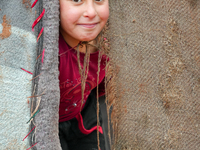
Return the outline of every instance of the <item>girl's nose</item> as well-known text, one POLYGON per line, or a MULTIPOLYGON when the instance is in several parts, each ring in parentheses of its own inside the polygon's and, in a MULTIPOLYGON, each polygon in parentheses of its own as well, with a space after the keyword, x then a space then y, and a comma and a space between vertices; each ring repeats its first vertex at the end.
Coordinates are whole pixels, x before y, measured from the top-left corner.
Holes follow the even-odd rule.
POLYGON ((97 11, 96 10, 93 2, 89 2, 85 5, 86 7, 85 8, 84 17, 93 18, 97 15, 97 11))

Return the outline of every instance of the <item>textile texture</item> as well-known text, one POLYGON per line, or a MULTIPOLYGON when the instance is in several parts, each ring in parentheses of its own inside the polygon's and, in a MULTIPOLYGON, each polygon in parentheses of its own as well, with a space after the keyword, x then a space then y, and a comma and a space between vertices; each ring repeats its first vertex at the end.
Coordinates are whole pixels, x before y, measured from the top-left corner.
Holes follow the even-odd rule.
POLYGON ((32 112, 37 109, 37 105, 39 112, 35 117, 31 128, 36 125, 36 130, 32 135, 33 139, 30 139, 32 145, 37 144, 32 148, 40 150, 42 149, 55 150, 61 150, 60 143, 58 135, 59 105, 60 97, 59 85, 58 74, 59 76, 58 67, 58 48, 59 26, 59 0, 44 0, 42 1, 38 1, 37 5, 39 5, 39 9, 40 13, 45 9, 45 13, 41 21, 38 25, 38 29, 44 27, 43 38, 38 45, 37 56, 41 56, 42 53, 44 57, 43 62, 41 57, 38 58, 35 68, 34 76, 37 77, 33 82, 33 90, 36 97, 32 99, 33 107, 32 112))
POLYGON ((22 68, 28 71, 32 72, 34 71, 35 59, 36 55, 35 51, 36 45, 36 37, 31 30, 32 23, 35 19, 35 9, 31 9, 31 1, 27 2, 12 0, 1 0, 0 3, 0 104, 0 150, 20 150, 30 148, 29 144, 28 139, 22 141, 29 131, 29 124, 26 123, 30 118, 30 111, 29 100, 27 97, 31 96, 31 83, 32 75, 26 72, 21 69, 22 68))
POLYGON ((114 70, 110 74, 115 74, 113 82, 109 83, 113 92, 108 93, 108 98, 113 96, 115 99, 112 100, 113 106, 112 122, 114 129, 114 134, 113 149, 120 150, 148 150, 152 149, 167 150, 171 149, 176 150, 197 150, 200 146, 200 113, 199 115, 200 105, 199 101, 200 95, 200 1, 196 0, 110 0, 110 15, 109 26, 110 54, 111 66, 110 70, 114 70))
MULTIPOLYGON (((177 150, 198 150, 200 146, 200 105, 199 101, 200 95, 200 0, 109 0, 110 6, 110 15, 107 34, 110 50, 108 54, 109 58, 109 65, 106 75, 106 93, 107 113, 112 108, 112 115, 107 116, 111 123, 113 132, 108 124, 108 136, 112 145, 112 149, 119 150, 148 150, 153 149, 166 150, 170 149, 177 150)), ((59 26, 59 0, 48 0, 38 1, 33 9, 30 8, 32 3, 36 0, 0 0, 0 100, 1 104, 0 109, 0 149, 14 149, 16 150, 27 149, 34 144, 33 149, 61 150, 58 134, 59 106, 60 96, 58 74, 58 48, 59 26), (43 17, 35 27, 35 34, 31 30, 32 24, 45 8, 45 13, 43 17), (28 145, 28 140, 21 141, 35 125, 36 129, 29 136, 30 143, 28 145), (32 121, 30 126, 26 123, 35 110, 39 110, 32 121), (36 38, 43 26, 45 30, 36 45, 36 38), (33 73, 33 76, 22 70, 19 68, 23 68, 33 73), (33 97, 29 105, 27 99, 30 95, 33 97), (31 89, 31 81, 32 77, 32 90, 31 89)))

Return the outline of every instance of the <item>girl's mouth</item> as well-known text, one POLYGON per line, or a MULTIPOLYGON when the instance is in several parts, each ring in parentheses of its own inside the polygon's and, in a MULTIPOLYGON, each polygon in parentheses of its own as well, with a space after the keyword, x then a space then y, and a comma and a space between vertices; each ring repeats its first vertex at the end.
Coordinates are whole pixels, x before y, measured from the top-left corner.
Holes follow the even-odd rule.
POLYGON ((92 28, 96 27, 97 23, 94 23, 90 24, 77 24, 85 28, 92 28))

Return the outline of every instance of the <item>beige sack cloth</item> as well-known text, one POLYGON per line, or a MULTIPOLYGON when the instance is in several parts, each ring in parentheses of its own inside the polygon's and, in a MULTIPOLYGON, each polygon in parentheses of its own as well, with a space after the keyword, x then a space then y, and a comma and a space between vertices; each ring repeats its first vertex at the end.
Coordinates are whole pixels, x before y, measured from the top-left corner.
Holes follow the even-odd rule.
MULTIPOLYGON (((111 66, 110 68, 116 76, 113 77, 113 81, 109 83, 107 91, 111 90, 107 97, 109 101, 113 101, 114 107, 112 117, 112 121, 114 129, 114 136, 113 149, 120 150, 196 150, 200 149, 200 0, 110 0, 109 40, 111 49, 109 54, 111 66)), ((107 76, 113 76, 109 72, 107 76)))

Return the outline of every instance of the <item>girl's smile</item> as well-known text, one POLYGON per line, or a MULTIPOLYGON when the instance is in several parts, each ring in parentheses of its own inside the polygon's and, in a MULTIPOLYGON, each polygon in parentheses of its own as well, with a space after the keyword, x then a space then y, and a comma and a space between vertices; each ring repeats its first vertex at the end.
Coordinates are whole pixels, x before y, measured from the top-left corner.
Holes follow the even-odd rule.
POLYGON ((79 25, 85 28, 91 29, 96 27, 98 23, 81 23, 76 25, 79 25))

